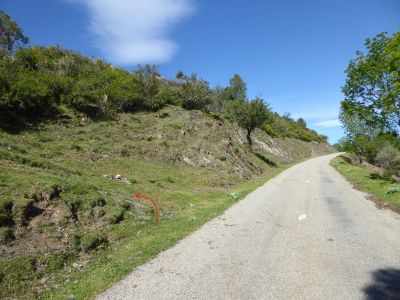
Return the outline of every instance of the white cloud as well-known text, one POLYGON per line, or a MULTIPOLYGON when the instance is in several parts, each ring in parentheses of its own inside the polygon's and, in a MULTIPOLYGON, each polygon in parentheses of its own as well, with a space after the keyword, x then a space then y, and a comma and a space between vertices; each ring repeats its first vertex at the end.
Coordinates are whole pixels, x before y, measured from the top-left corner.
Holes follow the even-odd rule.
POLYGON ((312 124, 313 126, 322 127, 337 127, 341 126, 341 124, 339 120, 337 119, 332 120, 324 121, 312 124))
POLYGON ((102 51, 105 57, 113 63, 129 65, 129 64, 166 62, 177 52, 178 46, 170 39, 169 35, 171 28, 184 18, 191 14, 194 10, 194 0, 67 0, 69 1, 82 4, 88 9, 89 17, 88 29, 93 35, 95 39, 95 46, 102 51))

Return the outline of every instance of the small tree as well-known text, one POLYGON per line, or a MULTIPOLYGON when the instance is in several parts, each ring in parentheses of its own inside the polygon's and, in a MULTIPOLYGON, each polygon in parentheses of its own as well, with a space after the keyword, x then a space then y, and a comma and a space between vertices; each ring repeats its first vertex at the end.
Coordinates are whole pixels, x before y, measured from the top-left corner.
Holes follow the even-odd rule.
POLYGON ((377 126, 372 126, 370 120, 363 116, 361 117, 359 112, 352 110, 344 110, 342 109, 339 118, 344 126, 346 137, 349 142, 347 144, 347 150, 352 153, 356 155, 361 159, 365 159, 372 164, 381 145, 382 140, 384 137, 383 133, 383 129, 377 126))
POLYGON ((302 118, 298 118, 297 121, 297 123, 301 126, 305 128, 307 127, 307 125, 306 121, 302 118))
POLYGON ((346 82, 342 90, 345 96, 341 106, 343 112, 356 111, 361 118, 368 122, 369 126, 380 127, 387 131, 393 131, 400 135, 400 75, 399 71, 400 63, 399 57, 400 45, 400 32, 396 32, 391 38, 385 33, 379 34, 372 39, 367 39, 365 43, 367 52, 363 54, 360 50, 356 52, 356 58, 350 61, 346 71, 347 77, 346 82))
POLYGON ((237 74, 236 74, 230 79, 229 83, 230 83, 229 87, 225 88, 224 93, 224 97, 227 99, 232 100, 236 100, 245 101, 247 98, 247 86, 246 84, 241 77, 237 74))
POLYGON ((232 114, 234 119, 238 124, 242 128, 246 129, 247 133, 246 137, 250 147, 250 149, 252 145, 251 134, 254 130, 256 128, 272 120, 272 115, 269 109, 268 105, 265 104, 263 98, 257 98, 249 102, 236 101, 232 107, 232 114))

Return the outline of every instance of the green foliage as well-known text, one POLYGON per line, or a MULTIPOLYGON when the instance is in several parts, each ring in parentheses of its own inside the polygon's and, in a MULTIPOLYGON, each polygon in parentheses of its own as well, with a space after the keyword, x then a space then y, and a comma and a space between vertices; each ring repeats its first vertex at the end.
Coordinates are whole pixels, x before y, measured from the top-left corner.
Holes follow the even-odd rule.
POLYGON ((391 37, 382 32, 372 39, 367 39, 365 44, 367 51, 366 55, 358 50, 356 59, 351 60, 347 69, 347 79, 343 91, 346 97, 341 104, 340 119, 344 126, 346 134, 346 138, 343 149, 382 167, 390 174, 397 172, 394 166, 398 164, 397 159, 397 152, 400 148, 400 75, 399 71, 400 65, 400 31, 391 37))
MULTIPOLYGON (((99 59, 91 59, 76 52, 56 47, 40 47, 18 48, 14 51, 10 55, 0 56, 0 127, 18 129, 32 122, 40 122, 47 119, 58 119, 70 112, 69 108, 84 114, 93 119, 106 119, 115 118, 120 112, 136 112, 144 110, 158 111, 168 104, 179 105, 188 110, 196 109, 209 112, 218 118, 229 115, 232 109, 237 111, 235 119, 244 128, 248 129, 248 139, 251 144, 250 132, 256 127, 261 127, 272 136, 299 138, 306 141, 327 141, 324 137, 307 129, 304 119, 298 119, 296 123, 289 115, 274 118, 274 125, 270 113, 266 113, 263 105, 252 101, 247 106, 247 85, 237 73, 231 79, 227 88, 210 88, 208 82, 198 78, 196 74, 188 76, 181 71, 177 73, 176 81, 170 81, 161 77, 156 65, 138 66, 137 70, 131 73, 113 66, 99 59), (244 114, 239 113, 243 110, 244 114)), ((22 31, 17 30, 20 38, 12 43, 23 42, 22 31)), ((392 56, 390 60, 391 64, 396 62, 396 56, 392 56)))
POLYGON ((279 116, 278 114, 274 113, 272 116, 272 122, 263 124, 260 128, 268 134, 273 137, 283 137, 299 139, 308 142, 314 141, 322 143, 327 141, 327 137, 319 134, 315 131, 307 128, 303 122, 295 121, 287 114, 283 116, 279 116))
POLYGON ((135 79, 140 83, 140 97, 147 103, 153 99, 158 94, 160 85, 160 80, 161 78, 156 65, 150 65, 148 64, 144 66, 139 65, 138 68, 134 74, 135 79))
POLYGON ((256 98, 256 99, 248 102, 244 102, 239 100, 235 101, 232 106, 232 116, 239 126, 247 130, 247 139, 250 146, 252 145, 251 132, 256 128, 261 126, 266 123, 270 122, 272 120, 271 113, 268 106, 264 102, 264 100, 260 98, 256 98))
POLYGON ((305 128, 307 127, 307 125, 306 121, 302 118, 298 118, 296 122, 301 126, 305 128))
POLYGON ((136 111, 144 108, 144 101, 141 97, 141 83, 130 74, 100 60, 91 60, 77 53, 56 47, 31 47, 17 50, 13 59, 5 58, 1 59, 0 82, 0 102, 1 114, 12 120, 17 118, 38 119, 54 114, 61 103, 94 117, 104 117, 112 115, 118 111, 136 111))
POLYGON ((346 114, 351 116, 356 115, 366 123, 366 125, 381 129, 383 131, 390 131, 400 134, 400 75, 399 71, 400 65, 400 32, 393 34, 393 37, 389 37, 384 33, 379 34, 372 39, 367 39, 365 43, 367 53, 365 54, 360 51, 356 52, 356 58, 350 61, 349 65, 346 71, 347 77, 343 92, 346 98, 342 103, 342 114, 346 114))
POLYGON ((233 192, 229 193, 229 195, 233 200, 237 201, 241 198, 239 196, 236 192, 233 192))
POLYGON ((345 137, 342 137, 338 142, 333 145, 333 146, 336 150, 340 152, 344 152, 349 151, 351 143, 351 141, 345 137))
POLYGON ((0 56, 5 53, 11 53, 17 46, 27 44, 29 40, 24 34, 22 29, 18 25, 18 24, 13 21, 9 15, 4 12, 5 11, 0 10, 0 56))
POLYGON ((179 101, 179 89, 176 87, 172 85, 162 85, 155 96, 151 98, 147 101, 147 105, 151 110, 158 111, 168 104, 177 104, 179 101))
POLYGON ((400 150, 395 148, 392 144, 388 143, 385 143, 379 150, 376 156, 376 161, 379 166, 386 170, 388 176, 391 177, 394 175, 400 176, 400 150))
POLYGON ((180 81, 179 87, 180 85, 179 96, 180 102, 183 108, 190 110, 196 109, 201 110, 205 110, 207 106, 212 102, 211 93, 210 88, 209 90, 208 82, 197 78, 197 74, 192 74, 191 76, 181 75, 184 73, 178 73, 177 76, 180 81))
MULTIPOLYGON (((49 114, 54 111, 57 103, 55 96, 55 92, 57 81, 54 77, 41 71, 35 72, 25 67, 21 62, 17 56, 14 60, 3 58, 0 62, 0 115, 6 118, 29 117, 29 119, 37 119, 49 114)), ((21 49, 20 51, 26 51, 21 49)))
POLYGON ((229 81, 230 85, 226 88, 225 88, 223 92, 223 96, 225 99, 234 100, 238 100, 243 101, 247 99, 247 86, 246 84, 241 77, 237 74, 235 74, 229 81))
POLYGON ((346 135, 348 141, 346 145, 346 150, 351 152, 359 156, 364 158, 370 162, 373 161, 378 151, 381 141, 378 141, 378 137, 380 136, 381 130, 378 128, 371 126, 369 122, 363 118, 359 117, 358 114, 351 114, 342 110, 340 115, 340 119, 344 126, 346 130, 346 135))

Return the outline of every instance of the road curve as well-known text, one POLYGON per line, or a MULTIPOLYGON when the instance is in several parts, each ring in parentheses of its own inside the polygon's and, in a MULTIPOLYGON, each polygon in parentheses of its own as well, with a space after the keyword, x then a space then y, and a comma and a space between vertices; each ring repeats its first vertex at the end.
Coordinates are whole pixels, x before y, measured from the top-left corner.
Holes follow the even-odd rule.
POLYGON ((168 250, 161 253, 153 260, 138 268, 123 280, 99 295, 96 299, 377 299, 400 299, 400 217, 391 211, 379 209, 360 192, 355 190, 344 178, 328 164, 337 153, 308 160, 285 171, 256 190, 226 211, 223 215, 207 223, 203 227, 168 250))

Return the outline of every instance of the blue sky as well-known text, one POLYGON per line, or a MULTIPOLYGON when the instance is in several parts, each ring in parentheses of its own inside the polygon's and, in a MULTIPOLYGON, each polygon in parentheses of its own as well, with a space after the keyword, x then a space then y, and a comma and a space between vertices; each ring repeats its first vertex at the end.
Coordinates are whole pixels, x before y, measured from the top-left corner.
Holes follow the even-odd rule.
POLYGON ((63 47, 77 50, 89 56, 100 57, 132 71, 138 63, 159 63, 162 75, 171 79, 179 69, 187 73, 194 72, 214 85, 226 86, 230 77, 237 72, 247 82, 249 97, 261 95, 269 102, 274 110, 280 113, 290 112, 294 118, 304 117, 310 127, 329 136, 330 142, 334 143, 344 134, 337 120, 339 105, 342 99, 341 88, 345 79, 344 71, 350 59, 354 57, 356 50, 363 49, 364 39, 386 30, 391 34, 400 30, 400 0, 285 0, 275 1, 261 0, 112 0, 1 0, 0 7, 21 25, 33 44, 46 45, 59 45, 63 47))

